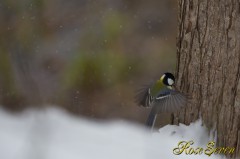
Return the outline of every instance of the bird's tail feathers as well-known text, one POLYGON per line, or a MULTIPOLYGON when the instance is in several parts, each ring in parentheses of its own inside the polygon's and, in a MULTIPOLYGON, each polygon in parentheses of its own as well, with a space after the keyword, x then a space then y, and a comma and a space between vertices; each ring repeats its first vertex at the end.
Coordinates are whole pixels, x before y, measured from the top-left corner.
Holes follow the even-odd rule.
POLYGON ((146 126, 150 127, 152 130, 154 128, 155 122, 157 115, 153 109, 153 107, 151 111, 152 112, 150 112, 146 122, 146 126))

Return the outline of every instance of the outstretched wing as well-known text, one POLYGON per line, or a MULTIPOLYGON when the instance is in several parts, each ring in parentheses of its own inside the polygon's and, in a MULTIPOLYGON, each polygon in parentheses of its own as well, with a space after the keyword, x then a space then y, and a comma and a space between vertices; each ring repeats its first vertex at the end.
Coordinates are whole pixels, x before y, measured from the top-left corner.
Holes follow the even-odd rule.
POLYGON ((181 108, 185 106, 186 106, 187 102, 187 97, 182 93, 176 90, 166 89, 162 91, 161 91, 154 100, 154 104, 153 104, 157 113, 164 112, 173 112, 177 111, 181 108))
POLYGON ((152 103, 154 98, 150 95, 150 91, 151 85, 147 85, 145 86, 137 92, 137 95, 135 97, 135 102, 140 106, 146 107, 150 107, 152 103))

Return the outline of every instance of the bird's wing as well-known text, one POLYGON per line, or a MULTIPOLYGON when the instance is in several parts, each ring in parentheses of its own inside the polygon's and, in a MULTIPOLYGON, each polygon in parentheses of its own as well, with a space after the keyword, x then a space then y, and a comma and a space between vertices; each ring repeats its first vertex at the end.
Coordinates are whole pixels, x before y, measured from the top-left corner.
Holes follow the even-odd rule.
POLYGON ((153 101, 153 98, 150 94, 150 89, 152 84, 144 86, 143 87, 143 88, 137 91, 137 95, 135 97, 135 102, 140 106, 146 107, 150 107, 153 101))
POLYGON ((187 97, 182 93, 176 90, 166 89, 165 89, 159 93, 155 98, 154 100, 154 104, 153 104, 157 112, 157 113, 164 112, 173 112, 177 111, 181 108, 185 106, 186 106, 187 102, 187 97))

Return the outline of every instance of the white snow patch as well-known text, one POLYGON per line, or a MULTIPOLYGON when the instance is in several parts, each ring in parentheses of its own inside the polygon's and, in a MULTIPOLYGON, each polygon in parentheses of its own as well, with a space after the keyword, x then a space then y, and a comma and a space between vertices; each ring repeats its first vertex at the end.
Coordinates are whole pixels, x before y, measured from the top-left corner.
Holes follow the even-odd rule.
POLYGON ((205 148, 207 143, 213 139, 209 136, 205 127, 203 127, 200 120, 188 126, 182 124, 179 126, 168 125, 160 129, 159 132, 151 133, 144 128, 134 124, 122 121, 108 122, 98 122, 74 117, 62 110, 56 109, 48 109, 43 111, 29 110, 23 113, 16 115, 12 115, 0 109, 0 159, 176 159, 216 159, 221 157, 217 155, 213 155, 209 157, 206 155, 185 155, 184 153, 180 155, 173 155, 173 148, 177 147, 178 141, 194 141, 193 147, 201 147, 205 148))

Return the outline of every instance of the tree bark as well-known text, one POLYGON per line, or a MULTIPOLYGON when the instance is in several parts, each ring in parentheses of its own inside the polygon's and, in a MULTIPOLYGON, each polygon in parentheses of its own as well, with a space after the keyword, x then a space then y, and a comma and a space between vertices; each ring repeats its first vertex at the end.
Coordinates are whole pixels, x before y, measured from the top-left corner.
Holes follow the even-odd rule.
POLYGON ((186 109, 178 114, 174 114, 174 123, 183 123, 188 124, 201 117, 208 128, 214 128, 217 132, 217 142, 218 146, 231 147, 236 147, 235 156, 240 157, 240 83, 239 85, 240 72, 240 1, 236 0, 224 0, 214 1, 208 0, 204 1, 196 0, 179 0, 179 11, 177 49, 177 68, 176 72, 177 82, 177 86, 184 92, 190 95, 191 99, 186 109))

